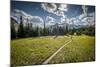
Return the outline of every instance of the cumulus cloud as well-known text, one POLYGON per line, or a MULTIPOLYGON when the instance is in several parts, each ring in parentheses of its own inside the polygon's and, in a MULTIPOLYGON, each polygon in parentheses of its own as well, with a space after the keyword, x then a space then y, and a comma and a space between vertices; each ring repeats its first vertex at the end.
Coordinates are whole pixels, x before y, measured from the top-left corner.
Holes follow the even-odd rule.
POLYGON ((84 17, 84 18, 80 20, 83 22, 87 22, 88 18, 89 17, 84 17))
POLYGON ((87 8, 84 4, 82 7, 84 15, 85 14, 87 14, 88 8, 88 6, 87 8))
POLYGON ((70 18, 70 23, 68 24, 78 25, 79 24, 79 20, 75 17, 71 17, 73 18, 70 18))
POLYGON ((53 13, 57 8, 56 4, 52 3, 45 3, 41 4, 42 6, 41 7, 46 11, 47 11, 51 13, 53 13))
POLYGON ((11 14, 11 18, 15 19, 19 24, 20 20, 19 22, 20 16, 19 18, 20 14, 19 14, 14 11, 12 11, 11 14))
POLYGON ((65 17, 64 12, 60 10, 56 11, 54 14, 56 14, 58 16, 65 17))
POLYGON ((37 16, 32 16, 32 18, 30 19, 32 23, 37 23, 35 24, 39 23, 43 23, 43 19, 41 17, 37 16))
POLYGON ((83 22, 85 26, 87 24, 93 25, 94 23, 95 25, 95 13, 93 12, 91 13, 87 13, 87 17, 85 14, 82 14, 79 16, 78 17, 82 24, 83 22))
POLYGON ((65 4, 60 4, 59 8, 58 9, 62 11, 67 11, 68 9, 67 10, 67 5, 65 4))
POLYGON ((44 10, 50 13, 55 14, 55 15, 64 17, 64 15, 65 17, 64 12, 67 11, 67 5, 65 4, 61 4, 49 3, 42 3, 41 6, 44 10))
POLYGON ((88 13, 86 17, 86 15, 82 13, 82 14, 76 17, 66 18, 68 17, 63 18, 62 16, 61 21, 61 23, 65 23, 77 25, 94 25, 95 23, 95 13, 93 11, 92 13, 88 13))
POLYGON ((89 13, 88 16, 93 17, 95 17, 95 13, 93 12, 91 13, 89 13))
MULTIPOLYGON (((61 17, 61 22, 59 23, 65 23, 70 21, 66 18, 65 19, 65 14, 64 13, 68 11, 67 4, 62 4, 48 3, 42 3, 41 6, 44 10, 48 12, 56 15, 61 17)), ((48 21, 49 21, 48 25, 53 25, 54 23, 54 18, 50 17, 47 17, 48 21)))
POLYGON ((84 5, 82 6, 83 12, 82 14, 78 16, 78 20, 80 21, 79 24, 88 25, 88 24, 91 25, 95 24, 95 13, 94 12, 90 13, 88 13, 88 7, 84 5))
POLYGON ((26 21, 27 17, 32 16, 23 11, 18 9, 14 9, 11 13, 11 17, 12 15, 14 19, 15 17, 20 24, 20 16, 24 17, 23 18, 23 21, 26 22, 27 22, 27 19, 26 21))
POLYGON ((70 24, 70 19, 66 17, 62 17, 61 19, 61 23, 66 23, 70 24))
POLYGON ((52 17, 51 16, 47 16, 46 19, 47 22, 54 22, 55 19, 52 17))
POLYGON ((80 20, 75 17, 69 18, 65 17, 64 19, 62 16, 61 20, 61 24, 65 23, 70 24, 78 25, 80 21, 78 21, 80 20))
POLYGON ((55 21, 55 19, 53 17, 49 16, 47 16, 46 19, 46 24, 49 25, 54 25, 55 21))
POLYGON ((80 19, 76 17, 72 17, 71 19, 70 17, 70 23, 68 24, 77 25, 83 25, 85 21, 86 23, 86 20, 85 19, 81 19, 80 21, 80 19), (83 21, 84 21, 84 22, 83 23, 83 21))
POLYGON ((31 19, 32 17, 33 16, 27 13, 22 10, 16 9, 14 9, 13 12, 12 12, 14 16, 18 17, 23 16, 21 17, 31 19))
POLYGON ((81 20, 85 18, 86 16, 87 18, 86 14, 83 13, 77 17, 81 20))
POLYGON ((88 6, 87 8, 84 4, 82 7, 83 12, 79 17, 80 20, 84 19, 85 17, 86 19, 88 12, 87 14, 88 8, 88 6))
POLYGON ((15 9, 14 9, 11 14, 11 17, 15 18, 15 20, 16 18, 19 23, 20 19, 20 15, 21 16, 24 18, 22 19, 24 23, 31 23, 35 25, 37 24, 38 25, 43 24, 43 19, 41 17, 37 16, 33 16, 21 10, 15 9), (19 19, 19 20, 18 21, 18 19, 19 19))
POLYGON ((23 11, 18 9, 14 9, 13 12, 14 13, 16 17, 25 16, 29 15, 27 13, 23 11))
POLYGON ((13 11, 11 14, 11 18, 12 18, 17 21, 18 19, 17 20, 16 15, 15 17, 13 11))
POLYGON ((95 24, 95 13, 94 12, 90 13, 86 12, 88 11, 88 7, 86 6, 82 6, 83 12, 83 13, 78 16, 69 18, 65 17, 61 17, 61 23, 66 23, 67 21, 68 24, 81 25, 89 25, 87 24, 91 25, 95 24))

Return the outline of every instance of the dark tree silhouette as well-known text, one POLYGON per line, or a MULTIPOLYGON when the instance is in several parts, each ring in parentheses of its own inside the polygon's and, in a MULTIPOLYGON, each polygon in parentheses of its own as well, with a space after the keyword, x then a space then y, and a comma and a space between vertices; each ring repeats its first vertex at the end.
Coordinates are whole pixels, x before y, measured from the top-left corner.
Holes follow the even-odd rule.
POLYGON ((20 16, 20 22, 18 30, 18 36, 19 38, 23 38, 25 36, 24 33, 25 35, 24 28, 23 21, 22 20, 22 16, 20 16))
POLYGON ((11 39, 15 39, 16 37, 16 32, 14 24, 17 22, 15 20, 11 18, 11 39))

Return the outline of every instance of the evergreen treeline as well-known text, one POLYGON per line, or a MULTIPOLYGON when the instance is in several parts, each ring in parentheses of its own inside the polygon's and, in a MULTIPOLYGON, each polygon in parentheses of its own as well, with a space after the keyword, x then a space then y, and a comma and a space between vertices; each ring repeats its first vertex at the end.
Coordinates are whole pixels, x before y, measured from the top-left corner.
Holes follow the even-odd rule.
POLYGON ((44 24, 44 28, 39 27, 37 26, 38 27, 33 27, 33 24, 32 23, 28 23, 24 25, 23 20, 22 22, 22 17, 20 17, 20 23, 16 23, 18 22, 16 21, 12 18, 11 19, 11 39, 19 38, 32 37, 42 36, 55 35, 67 35, 65 34, 70 35, 75 35, 73 34, 80 35, 84 34, 87 35, 94 36, 95 34, 95 27, 93 26, 88 26, 75 29, 76 28, 70 29, 68 31, 68 25, 67 24, 63 26, 53 26, 45 27, 45 22, 44 24))
POLYGON ((76 28, 78 29, 73 29, 69 30, 69 34, 72 35, 76 34, 77 35, 82 35, 82 34, 91 36, 95 36, 95 27, 93 26, 86 26, 88 27, 84 26, 86 27, 76 28))

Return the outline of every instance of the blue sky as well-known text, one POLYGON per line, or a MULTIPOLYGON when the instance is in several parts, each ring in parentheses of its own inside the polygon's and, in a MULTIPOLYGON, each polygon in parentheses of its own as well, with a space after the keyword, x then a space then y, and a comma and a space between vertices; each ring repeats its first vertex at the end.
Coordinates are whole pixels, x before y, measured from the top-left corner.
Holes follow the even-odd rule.
MULTIPOLYGON (((85 12, 89 15, 92 15, 92 18, 89 17, 90 19, 95 18, 95 14, 94 16, 95 12, 95 6, 88 6, 88 5, 83 8, 82 9, 82 5, 78 5, 68 4, 64 4, 61 8, 60 10, 59 7, 60 9, 59 4, 49 4, 37 2, 30 2, 16 1, 11 1, 11 14, 15 9, 20 10, 30 15, 35 16, 40 16, 38 17, 42 18, 43 21, 46 21, 47 16, 50 16, 51 17, 50 21, 59 22, 61 22, 61 18, 63 20, 65 20, 66 17, 68 20, 72 20, 70 19, 75 18, 75 21, 78 20, 77 23, 78 21, 79 23, 83 22, 79 20, 77 19, 79 19, 81 15, 82 15, 87 18, 88 17, 84 16, 85 12), (61 13, 62 14, 57 13, 57 11, 61 13), (50 7, 49 9, 47 8, 50 7), (87 10, 85 9, 88 8, 87 10)), ((90 22, 92 22, 96 21, 94 20, 92 21, 90 22)), ((80 19, 83 20, 85 19, 80 19)))

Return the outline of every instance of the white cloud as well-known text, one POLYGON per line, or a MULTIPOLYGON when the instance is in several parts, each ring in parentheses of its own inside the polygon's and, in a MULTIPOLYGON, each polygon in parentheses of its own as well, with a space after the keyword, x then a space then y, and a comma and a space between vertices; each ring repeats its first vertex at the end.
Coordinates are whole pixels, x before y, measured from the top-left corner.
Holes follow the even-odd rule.
POLYGON ((21 15, 24 19, 28 19, 26 18, 30 19, 33 18, 31 17, 33 16, 27 13, 22 10, 16 9, 14 9, 12 13, 13 13, 13 15, 17 16, 15 17, 20 17, 21 15))
POLYGON ((52 3, 45 3, 41 4, 42 6, 41 7, 46 11, 51 13, 55 13, 54 12, 57 8, 56 4, 52 3))
POLYGON ((56 14, 58 16, 65 17, 64 12, 60 10, 58 10, 53 14, 56 14))
POLYGON ((94 25, 95 23, 95 17, 88 17, 88 22, 90 25, 94 25))
POLYGON ((30 19, 32 23, 37 23, 35 24, 39 23, 43 23, 43 19, 41 17, 37 16, 32 16, 32 18, 30 19))
MULTIPOLYGON (((94 12, 90 13, 87 13, 88 9, 86 6, 82 6, 83 12, 83 13, 76 17, 73 17, 69 19, 70 24, 69 22, 69 24, 80 25, 86 25, 90 24, 91 25, 95 24, 95 13, 94 12)), ((64 20, 64 19, 63 18, 63 20, 64 20)))
POLYGON ((87 8, 84 4, 82 7, 84 15, 85 14, 87 14, 88 8, 88 6, 87 8))
POLYGON ((61 19, 61 23, 66 23, 70 24, 70 19, 66 17, 62 17, 61 19))
POLYGON ((77 17, 81 20, 85 18, 86 16, 87 18, 86 14, 83 14, 83 13, 77 17))
POLYGON ((69 18, 65 17, 64 19, 62 16, 61 20, 61 23, 65 23, 77 25, 89 25, 87 24, 92 25, 96 24, 95 23, 95 13, 93 11, 92 13, 88 13, 86 17, 86 15, 82 13, 82 14, 76 17, 69 18))
POLYGON ((17 21, 18 20, 12 11, 11 15, 11 19, 12 18, 17 21))
POLYGON ((70 24, 79 25, 81 24, 79 19, 76 17, 69 18, 65 17, 64 19, 62 16, 61 21, 61 23, 66 23, 70 24))
POLYGON ((20 23, 20 19, 19 21, 20 17, 21 15, 23 18, 24 23, 28 22, 27 21, 27 19, 30 15, 30 17, 32 16, 23 11, 18 9, 14 9, 11 13, 11 17, 12 16, 16 17, 18 22, 20 23))
POLYGON ((90 13, 88 13, 88 6, 87 8, 84 4, 82 7, 83 11, 83 13, 78 17, 82 24, 86 25, 91 24, 95 24, 95 13, 94 12, 90 13))
POLYGON ((55 19, 53 17, 49 16, 47 16, 46 19, 46 25, 54 25, 55 23, 55 19))
POLYGON ((61 4, 49 3, 42 3, 41 6, 44 10, 48 12, 56 15, 59 16, 65 17, 64 12, 68 10, 67 7, 67 5, 65 4, 61 4))
POLYGON ((79 25, 81 24, 79 19, 75 17, 72 17, 70 20, 70 24, 79 25))
POLYGON ((22 10, 17 9, 14 9, 13 11, 18 13, 22 10))
POLYGON ((14 9, 13 11, 16 17, 17 16, 18 17, 23 16, 27 16, 28 14, 27 13, 23 11, 18 9, 14 9))
POLYGON ((67 5, 65 4, 60 4, 59 8, 58 9, 62 11, 67 11, 68 9, 67 10, 67 5))
POLYGON ((80 20, 83 22, 87 22, 88 18, 89 17, 84 17, 84 18, 80 20))
POLYGON ((13 11, 11 13, 11 18, 15 19, 18 23, 20 23, 19 18, 20 18, 19 15, 20 14, 18 14, 13 11))
POLYGON ((92 25, 95 24, 95 13, 93 12, 91 13, 87 13, 87 15, 83 14, 82 14, 79 16, 78 17, 82 24, 83 22, 85 25, 88 24, 92 25))
POLYGON ((33 23, 34 25, 38 25, 43 24, 43 19, 41 17, 37 16, 33 16, 21 10, 15 9, 11 12, 11 17, 15 18, 16 19, 17 19, 19 23, 20 20, 20 16, 24 17, 23 18, 22 21, 23 19, 24 24, 29 23, 33 23), (18 20, 18 19, 19 19, 19 20, 18 20))
POLYGON ((91 13, 89 13, 88 16, 93 17, 95 17, 95 13, 93 12, 91 13))
POLYGON ((50 23, 55 21, 55 19, 53 17, 49 16, 47 16, 46 19, 47 23, 50 23))

